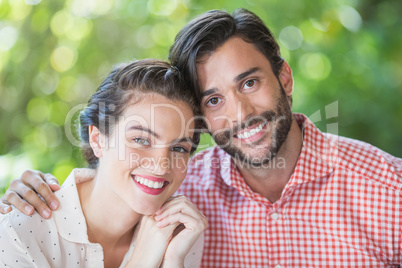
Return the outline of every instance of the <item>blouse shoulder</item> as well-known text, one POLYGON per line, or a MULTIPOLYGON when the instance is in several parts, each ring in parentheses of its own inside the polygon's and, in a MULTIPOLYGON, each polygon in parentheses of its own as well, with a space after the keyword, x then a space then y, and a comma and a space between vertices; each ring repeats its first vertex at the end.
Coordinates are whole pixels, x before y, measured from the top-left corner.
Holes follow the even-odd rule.
MULTIPOLYGON (((40 224, 37 223, 41 221, 40 216, 36 213, 31 216, 27 216, 21 212, 14 208, 12 212, 4 215, 0 215, 0 262, 1 266, 20 267, 32 267, 34 260, 30 254, 31 248, 37 247, 36 242, 32 243, 34 233, 40 231, 40 224)), ((46 224, 46 220, 42 219, 42 222, 46 224)), ((47 229, 46 227, 41 229, 47 229)))

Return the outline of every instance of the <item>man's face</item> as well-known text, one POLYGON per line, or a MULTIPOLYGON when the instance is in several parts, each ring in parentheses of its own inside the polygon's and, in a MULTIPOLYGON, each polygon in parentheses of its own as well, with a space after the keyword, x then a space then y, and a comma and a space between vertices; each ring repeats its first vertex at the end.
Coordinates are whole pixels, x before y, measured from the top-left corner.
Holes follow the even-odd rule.
POLYGON ((253 166, 260 166, 268 162, 276 155, 285 141, 292 122, 292 115, 290 106, 287 100, 287 96, 291 95, 293 87, 293 80, 289 66, 285 63, 279 75, 279 80, 274 74, 270 64, 264 55, 251 44, 244 41, 240 38, 236 37, 230 39, 210 55, 204 58, 196 65, 202 94, 201 107, 202 112, 205 117, 209 131, 218 145, 235 158, 253 166))

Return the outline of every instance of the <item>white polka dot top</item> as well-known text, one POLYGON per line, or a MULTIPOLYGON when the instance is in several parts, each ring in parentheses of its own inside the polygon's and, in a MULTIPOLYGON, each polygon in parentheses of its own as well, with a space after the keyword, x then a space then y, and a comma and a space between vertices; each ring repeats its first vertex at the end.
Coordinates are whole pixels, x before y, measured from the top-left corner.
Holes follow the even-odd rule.
MULTIPOLYGON (((78 183, 93 178, 94 171, 89 169, 74 169, 63 184, 61 189, 55 193, 60 202, 60 206, 58 210, 53 212, 51 219, 45 220, 40 215, 35 212, 32 216, 27 216, 15 209, 10 213, 6 215, 0 215, 0 267, 87 267, 103 267, 103 251, 101 245, 89 242, 87 234, 86 222, 81 207, 76 186, 76 182, 78 183)), ((121 265, 122 268, 128 261, 134 246, 134 238, 130 249, 126 254, 121 265)))
MULTIPOLYGON (((0 267, 36 267, 40 268, 51 267, 64 267, 68 268, 77 267, 91 267, 96 268, 103 267, 103 250, 100 244, 92 243, 88 240, 86 221, 81 207, 76 185, 94 178, 96 172, 91 169, 74 169, 63 184, 60 190, 55 193, 60 203, 58 211, 52 211, 52 217, 47 220, 43 219, 40 215, 35 212, 32 216, 27 216, 21 212, 14 208, 13 211, 5 215, 0 215, 0 267)), ((201 262, 204 237, 202 234, 193 247, 185 258, 185 267, 199 267, 201 262)), ((135 231, 129 251, 126 254, 120 267, 124 267, 129 260, 134 248, 135 238, 137 234, 135 231)))

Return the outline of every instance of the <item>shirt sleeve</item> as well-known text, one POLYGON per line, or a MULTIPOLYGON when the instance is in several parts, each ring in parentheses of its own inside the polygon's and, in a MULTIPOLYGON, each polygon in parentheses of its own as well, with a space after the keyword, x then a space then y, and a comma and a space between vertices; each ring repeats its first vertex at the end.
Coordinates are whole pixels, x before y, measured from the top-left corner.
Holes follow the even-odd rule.
POLYGON ((0 267, 34 267, 35 265, 28 252, 17 234, 10 220, 10 214, 0 215, 0 267))

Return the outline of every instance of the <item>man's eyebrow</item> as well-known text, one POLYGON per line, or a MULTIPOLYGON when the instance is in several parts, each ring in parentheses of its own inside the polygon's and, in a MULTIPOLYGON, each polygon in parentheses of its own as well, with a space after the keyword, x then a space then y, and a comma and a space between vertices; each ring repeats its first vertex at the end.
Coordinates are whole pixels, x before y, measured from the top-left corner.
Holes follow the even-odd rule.
POLYGON ((156 133, 148 128, 143 127, 140 125, 136 126, 136 125, 133 126, 131 126, 126 129, 126 131, 135 130, 140 130, 148 133, 154 136, 158 139, 161 137, 156 133))
MULTIPOLYGON (((234 78, 234 80, 236 83, 240 81, 249 75, 254 73, 260 70, 260 68, 258 67, 254 67, 238 75, 234 78)), ((202 93, 201 98, 203 98, 207 96, 211 95, 217 92, 219 90, 216 88, 212 88, 207 90, 202 93)))
POLYGON ((242 73, 235 77, 234 81, 237 82, 241 81, 243 79, 251 74, 256 72, 260 70, 261 69, 257 67, 253 67, 255 68, 252 68, 242 73))
POLYGON ((209 89, 205 91, 202 93, 201 98, 203 98, 207 96, 211 95, 217 92, 218 90, 216 88, 212 88, 210 89, 209 89))

